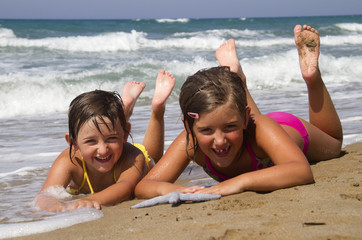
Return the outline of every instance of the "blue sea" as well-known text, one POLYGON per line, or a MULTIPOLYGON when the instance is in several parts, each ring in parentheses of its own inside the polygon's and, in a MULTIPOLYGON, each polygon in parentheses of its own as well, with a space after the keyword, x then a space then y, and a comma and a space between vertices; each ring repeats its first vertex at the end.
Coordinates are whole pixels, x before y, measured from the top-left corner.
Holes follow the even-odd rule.
MULTIPOLYGON (((172 73, 178 82, 167 104, 166 117, 166 148, 183 128, 178 103, 180 88, 187 77, 200 69, 218 65, 214 51, 229 38, 235 38, 240 61, 247 78, 249 90, 262 112, 287 111, 308 119, 308 107, 306 87, 300 73, 297 53, 294 42, 293 29, 296 24, 308 24, 319 30, 321 38, 320 68, 326 85, 329 90, 341 119, 344 130, 344 146, 362 141, 362 16, 332 16, 328 17, 259 18, 213 19, 101 20, 0 20, 0 238, 14 237, 46 231, 102 217, 101 211, 91 210, 61 214, 38 213, 32 202, 42 185, 52 163, 60 152, 67 147, 64 136, 67 131, 67 111, 70 101, 80 93, 96 89, 120 91, 127 81, 144 81, 147 85, 136 106, 131 121, 133 142, 141 142, 150 116, 150 105, 158 70, 162 68, 172 73)), ((196 172, 182 177, 194 179, 204 177, 196 172)))

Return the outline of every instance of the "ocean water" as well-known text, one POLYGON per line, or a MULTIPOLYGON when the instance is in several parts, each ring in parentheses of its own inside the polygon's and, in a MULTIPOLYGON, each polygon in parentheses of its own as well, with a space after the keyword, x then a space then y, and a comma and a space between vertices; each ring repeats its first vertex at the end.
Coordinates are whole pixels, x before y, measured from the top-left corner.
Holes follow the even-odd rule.
MULTIPOLYGON (((37 212, 31 203, 44 182, 50 166, 58 154, 67 147, 64 137, 67 127, 67 111, 70 101, 80 93, 96 89, 121 91, 123 85, 128 81, 144 81, 147 85, 136 106, 131 121, 133 142, 141 142, 149 118, 151 100, 158 70, 164 68, 176 77, 176 86, 168 102, 165 118, 166 122, 166 148, 183 128, 178 105, 178 95, 185 78, 200 69, 218 65, 215 56, 215 50, 230 37, 236 40, 239 58, 248 80, 248 88, 262 112, 287 111, 308 119, 306 87, 299 70, 297 51, 294 44, 293 29, 296 24, 308 24, 318 29, 321 37, 320 67, 323 78, 338 111, 344 128, 344 146, 362 140, 362 67, 362 16, 333 16, 329 17, 262 18, 223 19, 99 20, 0 20, 0 231, 0 238, 25 235, 49 230, 100 217, 101 213, 89 211, 61 215, 37 212), (54 218, 67 219, 68 225, 61 225, 54 218), (39 221, 48 228, 37 228, 39 221)), ((190 175, 182 178, 201 179, 205 176, 197 170, 190 175)))

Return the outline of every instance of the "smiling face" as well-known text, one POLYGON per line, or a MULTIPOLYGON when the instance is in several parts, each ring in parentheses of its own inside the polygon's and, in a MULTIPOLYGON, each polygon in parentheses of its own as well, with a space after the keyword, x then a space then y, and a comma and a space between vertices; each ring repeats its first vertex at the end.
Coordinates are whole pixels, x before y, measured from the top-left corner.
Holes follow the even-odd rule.
POLYGON ((121 157, 123 149, 123 145, 127 140, 128 135, 124 131, 121 124, 117 121, 114 123, 114 129, 111 122, 108 118, 104 118, 104 122, 99 119, 97 121, 99 129, 97 128, 92 120, 89 120, 82 125, 79 131, 76 141, 76 147, 80 152, 87 165, 88 168, 91 168, 99 172, 104 173, 109 172, 121 157))
MULTIPOLYGON (((247 111, 247 98, 244 84, 240 77, 235 73, 230 71, 229 67, 215 67, 213 68, 201 70, 187 78, 181 89, 179 101, 183 116, 184 125, 186 130, 186 142, 192 146, 194 153, 202 144, 204 149, 202 149, 211 159, 214 154, 216 157, 229 156, 234 150, 233 145, 228 141, 220 147, 220 144, 208 148, 215 150, 210 153, 204 148, 203 139, 210 139, 212 134, 203 134, 208 131, 201 131, 201 129, 206 129, 210 128, 212 132, 218 129, 226 135, 230 136, 234 131, 228 132, 228 124, 231 118, 230 114, 244 121, 249 118, 247 111), (222 110, 228 106, 230 110, 222 110), (203 119, 197 119, 199 115, 203 119), (216 126, 220 119, 221 123, 216 126), (198 126, 194 125, 198 122, 198 126), (223 147, 228 145, 231 147, 223 147), (198 136, 195 135, 197 131, 198 136), (210 116, 214 114, 216 116, 210 116)), ((240 122, 234 121, 238 122, 237 127, 240 127, 240 122)), ((192 158, 187 149, 187 154, 192 158)), ((242 140, 243 136, 238 137, 242 140)), ((234 140, 234 137, 229 138, 234 140)))
POLYGON ((218 107, 214 110, 207 112, 201 114, 199 119, 195 121, 193 128, 194 133, 198 143, 198 146, 203 153, 206 154, 215 165, 222 168, 230 166, 236 158, 243 144, 244 132, 246 128, 249 115, 248 112, 244 118, 237 109, 229 104, 225 104, 218 107))

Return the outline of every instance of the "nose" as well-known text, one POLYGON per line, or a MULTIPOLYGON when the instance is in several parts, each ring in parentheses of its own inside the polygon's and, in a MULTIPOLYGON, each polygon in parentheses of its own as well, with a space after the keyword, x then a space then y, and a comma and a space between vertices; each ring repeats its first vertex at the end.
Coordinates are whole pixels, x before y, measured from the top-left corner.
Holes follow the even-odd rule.
POLYGON ((108 149, 108 147, 106 143, 102 142, 101 141, 98 145, 98 154, 102 155, 107 153, 108 149))
POLYGON ((221 147, 225 145, 226 144, 226 140, 225 135, 222 131, 216 131, 214 137, 214 143, 216 147, 221 147))

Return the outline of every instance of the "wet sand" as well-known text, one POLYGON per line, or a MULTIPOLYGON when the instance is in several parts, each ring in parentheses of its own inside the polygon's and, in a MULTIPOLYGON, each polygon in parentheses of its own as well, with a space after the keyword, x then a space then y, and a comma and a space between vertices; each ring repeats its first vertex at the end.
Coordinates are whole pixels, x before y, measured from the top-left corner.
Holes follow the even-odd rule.
POLYGON ((362 239, 362 143, 355 143, 344 148, 344 153, 341 157, 317 163, 311 166, 315 179, 315 183, 307 185, 278 190, 270 193, 264 193, 246 192, 207 202, 183 204, 173 207, 169 204, 140 209, 130 209, 131 206, 143 200, 134 200, 125 202, 112 207, 103 207, 104 217, 94 221, 79 224, 50 232, 22 237, 15 239, 34 239, 38 240, 59 239, 161 239, 188 239, 203 239, 207 240, 220 239, 330 239, 362 239))

